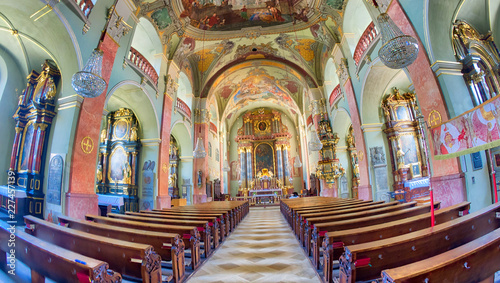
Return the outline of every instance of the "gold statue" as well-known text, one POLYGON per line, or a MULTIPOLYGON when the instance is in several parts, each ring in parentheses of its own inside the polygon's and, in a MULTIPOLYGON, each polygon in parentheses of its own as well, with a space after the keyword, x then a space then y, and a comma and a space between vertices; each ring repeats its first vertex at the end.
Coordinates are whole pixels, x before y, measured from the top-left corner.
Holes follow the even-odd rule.
POLYGON ((124 166, 123 171, 123 183, 126 184, 131 184, 131 169, 130 165, 127 160, 124 166))
POLYGON ((130 131, 131 131, 130 134, 130 141, 137 141, 138 138, 137 133, 138 130, 136 126, 133 126, 130 131))
POLYGON ((107 136, 107 132, 106 129, 103 129, 101 132, 100 138, 100 142, 103 143, 105 142, 107 136))
POLYGON ((400 149, 402 148, 398 146, 398 150, 396 154, 397 160, 397 165, 398 169, 404 168, 405 164, 404 163, 404 159, 405 153, 400 149))
POLYGON ((96 178, 97 176, 97 182, 100 183, 102 182, 103 178, 102 165, 99 164, 97 167, 97 171, 96 176, 97 174, 96 178))
POLYGON ((56 92, 56 87, 53 79, 49 74, 50 70, 50 66, 46 65, 45 66, 45 67, 37 79, 37 84, 34 91, 33 96, 34 97, 38 100, 42 100, 51 101, 54 99, 56 92))

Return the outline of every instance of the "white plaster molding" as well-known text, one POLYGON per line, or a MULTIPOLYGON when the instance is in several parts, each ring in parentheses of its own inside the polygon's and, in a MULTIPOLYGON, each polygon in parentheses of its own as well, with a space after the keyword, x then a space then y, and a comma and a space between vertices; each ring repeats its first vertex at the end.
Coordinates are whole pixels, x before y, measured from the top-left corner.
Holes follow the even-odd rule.
POLYGON ((434 62, 431 66, 431 68, 437 77, 443 74, 463 76, 462 72, 461 72, 463 68, 463 64, 459 62, 447 61, 441 61, 439 60, 434 62))
POLYGON ((383 123, 374 123, 370 124, 363 124, 362 123, 361 128, 363 132, 378 132, 382 131, 383 123))
POLYGON ((155 139, 142 139, 140 140, 143 147, 144 146, 159 146, 161 142, 161 139, 157 138, 155 139))
POLYGON ((73 95, 64 97, 58 99, 58 111, 75 107, 80 108, 82 103, 83 103, 84 98, 80 95, 76 94, 73 95))

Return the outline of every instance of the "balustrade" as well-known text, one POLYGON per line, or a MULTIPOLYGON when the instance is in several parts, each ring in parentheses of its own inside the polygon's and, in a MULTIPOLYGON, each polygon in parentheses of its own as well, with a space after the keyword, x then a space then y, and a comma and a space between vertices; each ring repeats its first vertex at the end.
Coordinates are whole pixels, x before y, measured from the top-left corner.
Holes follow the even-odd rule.
POLYGON ((156 71, 147 59, 138 51, 135 48, 131 47, 130 49, 129 60, 146 75, 149 77, 156 87, 158 79, 158 75, 156 71))
POLYGON ((362 35, 358 42, 357 46, 356 46, 353 58, 357 66, 358 65, 359 65, 361 59, 378 34, 378 33, 375 26, 373 22, 371 22, 365 30, 362 35))

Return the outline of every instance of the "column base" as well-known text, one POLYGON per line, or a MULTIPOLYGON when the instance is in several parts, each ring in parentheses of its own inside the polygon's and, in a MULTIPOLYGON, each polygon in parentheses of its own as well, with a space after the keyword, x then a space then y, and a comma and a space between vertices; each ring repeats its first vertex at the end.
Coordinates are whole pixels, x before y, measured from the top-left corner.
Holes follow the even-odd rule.
POLYGON ((193 195, 193 204, 203 203, 207 202, 207 196, 206 194, 202 194, 200 195, 193 195))
POLYGON ((171 207, 171 197, 167 195, 168 196, 157 196, 156 201, 156 209, 160 209, 169 208, 171 207))
POLYGON ((367 185, 368 186, 359 186, 358 189, 358 199, 364 200, 366 201, 371 200, 373 199, 372 194, 371 186, 367 185))
POLYGON ((98 197, 95 193, 93 194, 70 193, 66 193, 66 197, 65 214, 68 216, 79 219, 85 219, 85 214, 99 215, 98 197))
POLYGON ((434 194, 434 201, 441 201, 441 208, 445 208, 450 206, 467 200, 467 196, 465 184, 465 175, 461 173, 449 175, 432 177, 430 181, 434 194))

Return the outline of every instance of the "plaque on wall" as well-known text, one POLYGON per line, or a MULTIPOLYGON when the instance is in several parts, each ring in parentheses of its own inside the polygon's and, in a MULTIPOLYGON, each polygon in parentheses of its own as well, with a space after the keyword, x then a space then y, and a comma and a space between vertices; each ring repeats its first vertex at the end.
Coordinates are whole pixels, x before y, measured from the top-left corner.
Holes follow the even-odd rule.
POLYGON ((476 152, 471 154, 471 158, 472 162, 473 170, 478 170, 483 168, 482 160, 480 152, 476 152))
POLYGON ((152 210, 154 207, 154 179, 155 181, 154 174, 154 161, 146 161, 143 167, 142 192, 142 196, 140 199, 140 210, 152 210))
POLYGON ((61 205, 61 196, 62 182, 64 163, 63 157, 59 154, 51 154, 49 165, 48 179, 47 194, 47 203, 49 203, 57 205, 61 205))

